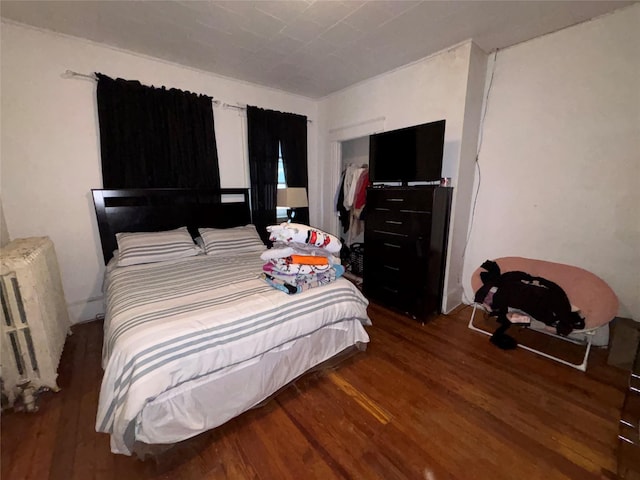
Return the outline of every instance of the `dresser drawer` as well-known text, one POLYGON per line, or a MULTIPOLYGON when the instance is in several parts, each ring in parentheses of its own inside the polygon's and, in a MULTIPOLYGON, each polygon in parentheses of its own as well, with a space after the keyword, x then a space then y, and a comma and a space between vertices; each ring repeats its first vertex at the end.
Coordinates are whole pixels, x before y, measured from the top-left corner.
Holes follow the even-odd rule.
POLYGON ((372 232, 386 232, 403 234, 411 238, 415 238, 420 237, 429 239, 431 226, 431 212, 403 211, 394 212, 389 210, 370 210, 367 217, 367 228, 372 232))
POLYGON ((626 442, 620 439, 618 446, 618 478, 626 480, 636 480, 640 479, 640 447, 626 442))
POLYGON ((378 189, 372 188, 367 191, 367 204, 369 209, 387 209, 394 212, 401 211, 422 211, 431 212, 433 208, 434 187, 408 188, 397 189, 392 187, 378 189))
POLYGON ((423 256, 419 257, 400 252, 392 255, 373 257, 366 257, 364 267, 366 277, 374 277, 378 279, 391 279, 401 285, 427 285, 423 280, 428 270, 428 258, 423 256))
POLYGON ((636 425, 640 425, 640 394, 631 392, 627 392, 627 394, 621 412, 621 418, 628 421, 633 423, 636 425))
POLYGON ((618 439, 623 443, 635 446, 638 450, 639 455, 640 453, 640 432, 639 427, 637 423, 629 422, 625 420, 620 420, 619 431, 618 439))
POLYGON ((636 394, 640 394, 640 372, 636 371, 632 371, 629 377, 629 390, 636 393, 636 394))
POLYGON ((375 278, 367 277, 364 283, 364 293, 369 299, 403 312, 409 313, 415 316, 420 316, 424 311, 424 296, 418 294, 413 286, 405 287, 391 283, 377 281, 375 278))
POLYGON ((399 289, 389 285, 383 285, 375 281, 369 277, 366 277, 364 283, 363 288, 365 296, 370 300, 376 301, 389 307, 401 309, 406 302, 407 296, 399 289))
POLYGON ((395 261, 390 261, 386 259, 380 262, 370 261, 365 264, 366 275, 367 279, 371 279, 372 281, 398 285, 403 285, 407 283, 405 270, 407 269, 405 262, 404 263, 400 257, 395 261))
POLYGON ((640 394, 636 394, 632 392, 628 392, 625 399, 621 413, 619 424, 619 439, 623 442, 634 445, 639 449, 638 453, 640 456, 640 394))
POLYGON ((628 388, 623 406, 621 412, 619 424, 618 447, 618 474, 620 479, 640 479, 640 346, 637 347, 635 360, 629 378, 628 388))
POLYGON ((365 263, 385 263, 391 265, 398 266, 405 265, 418 267, 417 263, 420 263, 428 259, 429 253, 429 246, 426 240, 390 235, 382 232, 378 233, 368 232, 365 236, 365 241, 367 252, 365 259, 365 263))

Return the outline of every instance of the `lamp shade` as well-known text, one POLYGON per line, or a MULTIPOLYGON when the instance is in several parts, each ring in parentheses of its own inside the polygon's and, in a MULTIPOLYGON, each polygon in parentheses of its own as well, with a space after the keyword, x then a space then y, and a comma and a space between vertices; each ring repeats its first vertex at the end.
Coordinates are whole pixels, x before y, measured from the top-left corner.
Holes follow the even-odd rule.
POLYGON ((308 207, 308 204, 306 188, 300 187, 290 187, 292 188, 277 189, 277 207, 297 208, 308 207))

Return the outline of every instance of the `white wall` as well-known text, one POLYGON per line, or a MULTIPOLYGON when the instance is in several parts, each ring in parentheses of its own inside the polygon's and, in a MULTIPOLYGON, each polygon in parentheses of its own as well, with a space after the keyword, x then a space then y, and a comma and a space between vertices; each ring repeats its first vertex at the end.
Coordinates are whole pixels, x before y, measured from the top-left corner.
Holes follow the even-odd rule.
POLYGON ((327 187, 322 204, 322 226, 333 232, 339 231, 333 198, 339 178, 339 168, 336 164, 336 142, 348 137, 347 131, 356 137, 382 130, 390 130, 442 119, 447 119, 442 176, 451 177, 455 188, 446 283, 443 307, 446 312, 461 302, 462 251, 467 230, 467 222, 473 176, 463 180, 459 174, 471 175, 476 145, 476 133, 464 129, 464 122, 478 123, 483 88, 486 55, 471 42, 466 42, 428 58, 366 81, 325 98, 320 102, 320 129, 319 156, 327 161, 321 183, 327 187))
POLYGON ((10 238, 8 232, 4 215, 4 211, 2 207, 2 203, 0 198, 0 247, 4 247, 10 242, 10 238))
MULTIPOLYGON (((61 75, 68 69, 85 73, 98 71, 113 77, 136 79, 147 85, 174 87, 208 95, 231 104, 239 103, 306 115, 314 121, 309 126, 309 144, 310 210, 313 223, 318 201, 318 188, 312 181, 320 175, 317 154, 317 102, 306 98, 213 75, 72 38, 13 24, 2 23, 2 57, 1 150, 2 172, 0 187, 7 227, 12 238, 47 234, 54 241, 62 272, 63 284, 73 322, 90 319, 102 310, 102 259, 90 188, 101 188, 101 177, 95 93, 96 85, 92 80, 65 79, 61 75)), ((246 116, 236 110, 215 108, 214 113, 222 187, 249 187, 248 166, 246 158, 246 116)))
POLYGON ((472 271, 488 258, 515 255, 573 264, 594 272, 610 284, 620 299, 620 315, 640 319, 640 146, 640 5, 635 5, 609 15, 498 52, 487 108, 480 159, 481 182, 471 238, 464 266, 465 291, 468 298, 473 298, 469 282, 472 271))

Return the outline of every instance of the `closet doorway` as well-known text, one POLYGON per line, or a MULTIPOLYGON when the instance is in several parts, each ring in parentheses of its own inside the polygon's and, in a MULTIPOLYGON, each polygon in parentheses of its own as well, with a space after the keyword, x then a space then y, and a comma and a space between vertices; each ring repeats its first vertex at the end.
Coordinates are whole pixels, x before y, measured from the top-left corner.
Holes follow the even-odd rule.
MULTIPOLYGON (((368 169, 369 163, 369 135, 347 140, 340 142, 340 150, 341 154, 340 165, 341 177, 347 172, 351 172, 351 169, 368 169)), ((353 199, 344 206, 348 207, 349 215, 348 222, 340 217, 339 236, 349 248, 352 244, 360 244, 364 242, 364 220, 360 214, 361 208, 356 208, 353 199)), ((347 196, 347 191, 342 192, 347 196)))
POLYGON ((329 157, 326 182, 328 196, 323 197, 329 201, 325 205, 324 215, 326 223, 325 227, 332 233, 346 239, 344 235, 344 229, 341 224, 337 211, 337 199, 341 182, 341 175, 347 165, 353 162, 368 165, 369 161, 369 135, 385 131, 385 117, 381 116, 329 129, 328 135, 329 145, 329 157))

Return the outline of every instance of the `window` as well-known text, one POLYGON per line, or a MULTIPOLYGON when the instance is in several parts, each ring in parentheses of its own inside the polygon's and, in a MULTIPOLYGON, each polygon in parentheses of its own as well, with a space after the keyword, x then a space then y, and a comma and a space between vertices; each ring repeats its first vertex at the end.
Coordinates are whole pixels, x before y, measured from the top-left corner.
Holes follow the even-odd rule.
MULTIPOLYGON (((278 156, 277 179, 277 188, 282 189, 287 188, 286 178, 281 150, 281 146, 279 142, 278 156)), ((287 208, 283 207, 276 207, 276 218, 278 222, 282 222, 287 221, 287 208)))

